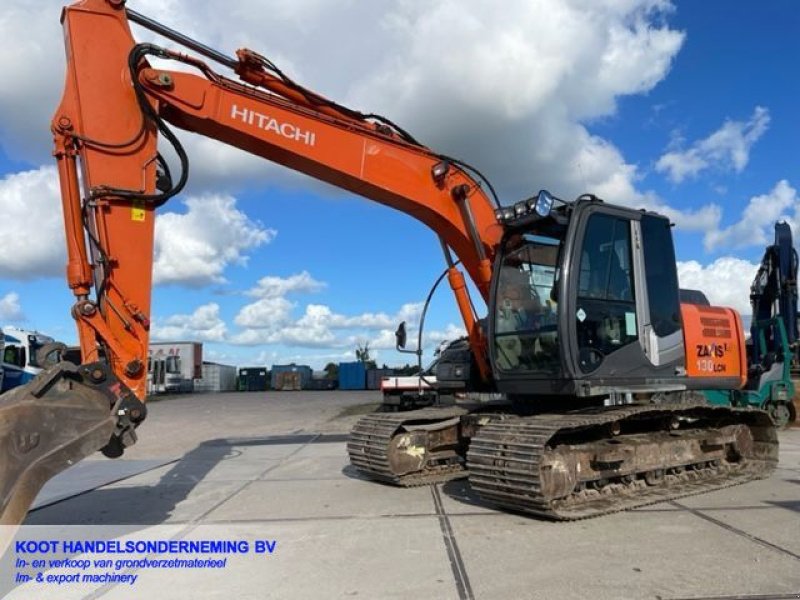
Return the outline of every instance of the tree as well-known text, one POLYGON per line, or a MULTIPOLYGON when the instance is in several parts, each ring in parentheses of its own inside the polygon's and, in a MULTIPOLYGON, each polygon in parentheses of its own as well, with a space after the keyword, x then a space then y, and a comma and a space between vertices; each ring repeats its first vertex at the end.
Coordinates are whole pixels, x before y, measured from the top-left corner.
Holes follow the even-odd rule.
POLYGON ((402 367, 396 370, 399 375, 408 376, 415 375, 420 372, 419 366, 417 364, 411 365, 407 363, 402 367))
POLYGON ((324 367, 325 374, 327 379, 338 380, 338 364, 330 362, 324 367))
POLYGON ((363 346, 359 343, 355 351, 356 359, 364 364, 366 369, 372 369, 376 368, 376 362, 371 359, 370 355, 369 346, 369 342, 366 342, 363 346))
POLYGON ((366 342, 363 346, 359 343, 355 351, 357 361, 367 363, 370 359, 369 342, 366 342))

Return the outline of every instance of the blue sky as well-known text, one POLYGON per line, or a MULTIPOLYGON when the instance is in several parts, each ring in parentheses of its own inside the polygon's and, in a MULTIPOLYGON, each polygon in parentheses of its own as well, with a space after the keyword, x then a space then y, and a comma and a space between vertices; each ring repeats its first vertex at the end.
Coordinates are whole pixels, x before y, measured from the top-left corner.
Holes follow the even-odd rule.
MULTIPOLYGON (((236 4, 211 22, 195 22, 190 14, 211 14, 215 3, 131 1, 130 6, 230 53, 242 44, 266 54, 309 87, 361 110, 385 113, 434 148, 466 159, 485 172, 508 204, 543 187, 566 199, 588 190, 612 202, 663 210, 674 219, 681 284, 705 289, 714 302, 747 310, 749 284, 776 217, 799 223, 797 99, 800 95, 795 63, 800 56, 800 18, 794 2, 667 2, 660 0, 540 2, 510 1, 501 15, 486 2, 272 2, 236 4)), ((319 369, 325 362, 352 359, 356 343, 370 342, 380 363, 407 362, 391 349, 392 331, 400 317, 414 321, 431 284, 444 268, 436 235, 409 217, 188 134, 184 136, 194 171, 189 190, 160 211, 153 312, 155 337, 205 340, 207 358, 238 365, 307 362, 319 369)), ((74 342, 72 299, 64 281, 59 206, 49 152, 49 119, 58 99, 63 68, 57 2, 32 3, 10 0, 0 27, 5 51, 0 66, 17 85, 0 91, 0 205, 6 210, 5 237, 15 250, 0 262, 0 320, 74 342), (19 56, 36 56, 40 68, 32 69, 19 56)), ((446 284, 435 296, 426 326, 428 348, 459 333, 458 315, 446 284)))

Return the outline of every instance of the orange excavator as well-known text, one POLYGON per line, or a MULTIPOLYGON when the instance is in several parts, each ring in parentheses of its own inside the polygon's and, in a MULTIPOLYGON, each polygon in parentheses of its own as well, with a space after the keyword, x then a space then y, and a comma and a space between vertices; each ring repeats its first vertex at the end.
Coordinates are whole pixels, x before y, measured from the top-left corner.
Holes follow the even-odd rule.
MULTIPOLYGON (((615 206, 588 194, 566 202, 544 191, 511 205, 501 206, 488 180, 463 161, 436 153, 386 118, 349 109, 298 85, 268 59, 245 48, 228 57, 126 7, 124 0, 81 0, 62 11, 67 60, 65 90, 52 122, 67 241, 67 281, 76 298, 72 310, 81 347, 66 351, 31 384, 0 397, 0 524, 20 523, 39 489, 48 478, 97 450, 115 458, 136 440, 135 430, 145 419, 146 362, 150 321, 154 222, 158 208, 181 192, 189 174, 188 158, 170 125, 213 138, 416 217, 439 236, 448 281, 467 332, 466 340, 449 346, 439 359, 437 383, 468 392, 486 392, 503 400, 472 406, 440 406, 402 413, 367 415, 357 422, 347 442, 351 463, 373 479, 406 487, 464 477, 483 499, 499 507, 559 519, 583 518, 767 476, 776 466, 778 449, 775 427, 765 411, 707 404, 699 390, 743 389, 749 375, 740 315, 730 309, 681 300, 669 220, 658 214, 615 206), (185 47, 190 55, 133 40, 131 21, 185 47), (179 164, 174 174, 159 151, 159 139, 173 146, 179 164), (479 316, 470 298, 465 273, 489 309, 479 316), (209 61, 235 72, 237 79, 218 74, 209 61)), ((404 345, 405 331, 399 328, 398 345, 404 345)))

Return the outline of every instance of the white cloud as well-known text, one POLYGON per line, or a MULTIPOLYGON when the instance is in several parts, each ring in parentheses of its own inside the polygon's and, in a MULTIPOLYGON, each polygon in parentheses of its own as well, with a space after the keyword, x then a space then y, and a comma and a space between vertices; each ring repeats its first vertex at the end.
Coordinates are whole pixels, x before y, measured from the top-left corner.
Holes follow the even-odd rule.
POLYGON ((366 312, 356 315, 346 315, 334 312, 329 306, 320 304, 308 304, 299 318, 291 319, 291 311, 294 305, 282 297, 267 297, 242 307, 235 318, 235 323, 245 329, 230 337, 231 343, 242 345, 278 344, 312 347, 336 348, 354 346, 357 341, 381 339, 387 335, 385 331, 393 332, 400 321, 406 321, 410 331, 414 330, 420 318, 423 303, 409 303, 402 305, 396 314, 366 312))
POLYGON ((655 201, 652 205, 643 204, 641 208, 646 208, 650 210, 654 210, 668 217, 677 227, 686 231, 695 231, 706 232, 714 229, 718 226, 722 216, 722 210, 717 204, 709 204, 701 207, 695 210, 678 210, 655 201))
POLYGON ((724 168, 740 172, 746 167, 752 146, 767 130, 770 120, 769 110, 758 105, 754 110, 752 117, 747 121, 736 121, 728 120, 717 130, 704 139, 694 142, 691 147, 685 150, 673 150, 662 155, 655 165, 658 172, 666 172, 673 182, 679 183, 688 178, 697 176, 700 172, 712 167, 717 169, 724 168))
POLYGON ((344 329, 357 328, 374 330, 389 327, 396 327, 400 321, 406 321, 407 326, 411 327, 415 326, 421 316, 422 303, 409 303, 403 305, 396 315, 389 315, 385 313, 363 313, 359 315, 348 316, 331 312, 330 307, 319 305, 309 305, 306 310, 306 314, 298 321, 298 325, 303 326, 315 327, 320 325, 334 329, 344 329))
POLYGON ((291 311, 294 305, 283 297, 265 297, 245 306, 241 308, 239 312, 234 319, 236 324, 242 327, 260 329, 274 329, 285 325, 290 322, 290 317, 291 311))
POLYGON ((707 250, 713 250, 725 247, 740 248, 751 246, 765 246, 773 241, 774 222, 781 220, 788 221, 795 236, 800 235, 800 200, 795 189, 785 180, 780 180, 768 194, 752 197, 743 212, 739 221, 723 229, 713 228, 707 232, 704 238, 704 244, 707 250))
POLYGON ((0 252, 0 276, 15 279, 31 279, 39 277, 63 275, 66 263, 64 232, 59 187, 56 168, 48 167, 6 175, 0 182, 0 214, 4 215, 0 221, 0 239, 4 240, 5 251, 0 252))
MULTIPOLYGON (((302 2, 238 0, 221 13, 210 0, 188 4, 182 0, 140 0, 137 9, 228 54, 244 44, 270 57, 291 76, 315 90, 364 111, 386 114, 435 149, 466 159, 489 176, 507 203, 545 186, 566 199, 589 190, 611 202, 663 211, 681 228, 699 230, 717 227, 720 208, 712 204, 689 210, 676 210, 652 194, 638 190, 639 171, 611 142, 589 132, 586 122, 613 114, 621 96, 646 93, 664 79, 684 41, 684 34, 669 27, 664 18, 674 7, 666 0, 589 1, 585 0, 508 0, 500 11, 490 3, 443 0, 432 5, 424 0, 396 0, 384 3, 333 2, 308 0, 302 2), (342 30, 359 43, 340 44, 342 30), (469 93, 453 93, 469 85, 469 93), (213 12, 214 20, 198 17, 213 12)), ((30 3, 22 0, 8 0, 0 30, 9 47, 26 48, 26 56, 39 56, 41 68, 28 69, 8 57, 0 64, 16 83, 0 91, 0 109, 7 117, 0 128, 0 143, 35 164, 50 160, 47 126, 62 86, 63 54, 57 17, 61 2, 30 3)), ((190 190, 232 190, 257 181, 319 187, 261 159, 195 134, 180 132, 188 147, 192 168, 190 190)), ((197 253, 182 250, 182 238, 165 239, 165 226, 159 226, 155 282, 194 285, 223 281, 225 265, 241 261, 247 247, 225 244, 197 219, 200 236, 188 243, 197 253)), ((170 42, 134 26, 136 38, 173 46, 170 42)), ((745 142, 758 132, 758 125, 740 131, 745 142)), ((741 154, 731 150, 732 161, 740 161, 741 154)), ((736 128, 721 138, 735 138, 736 128)))
MULTIPOLYGON (((393 329, 382 329, 368 341, 370 350, 388 350, 395 349, 396 345, 396 339, 393 329)), ((353 345, 360 343, 363 345, 362 339, 356 336, 352 336, 350 339, 353 345)), ((416 348, 416 343, 410 339, 409 348, 416 348)))
POLYGON ((7 321, 21 321, 25 318, 19 302, 19 295, 15 292, 10 292, 0 299, 0 319, 7 321))
POLYGON ((607 140, 588 134, 584 121, 614 113, 619 96, 646 92, 663 79, 683 42, 683 34, 657 24, 663 10, 671 6, 665 2, 530 2, 523 0, 505 2, 501 11, 495 5, 447 1, 431 4, 420 0, 396 4, 382 21, 392 51, 383 56, 383 64, 353 85, 348 97, 361 106, 377 107, 414 131, 424 132, 424 141, 435 148, 471 161, 491 178, 507 202, 544 186, 567 198, 589 190, 611 201, 635 202, 640 199, 631 193, 637 172, 607 140), (453 93, 468 84, 469 93, 453 93))
POLYGON ((193 340, 215 342, 225 341, 227 334, 227 328, 220 316, 220 306, 214 302, 199 306, 192 314, 176 314, 162 320, 154 320, 151 331, 151 337, 156 340, 193 340))
POLYGON ((463 326, 449 323, 444 330, 433 330, 425 334, 425 337, 429 343, 434 343, 438 344, 447 341, 453 341, 467 335, 467 333, 463 326))
POLYGON ((349 349, 340 351, 289 354, 272 351, 263 351, 258 354, 253 362, 256 365, 291 364, 291 363, 312 365, 315 368, 321 370, 326 364, 331 362, 335 363, 351 361, 355 361, 355 353, 354 349, 349 349))
POLYGON ((283 296, 289 293, 311 293, 320 291, 325 288, 326 283, 315 280, 306 270, 285 278, 274 276, 267 276, 260 279, 255 287, 246 292, 247 295, 260 298, 273 298, 283 296))
POLYGON ((338 338, 334 332, 327 328, 323 327, 315 327, 311 328, 304 326, 298 322, 274 332, 272 336, 273 343, 280 343, 285 345, 312 348, 335 348, 347 345, 342 339, 338 338))
MULTIPOLYGON (((587 125, 594 119, 613 116, 620 97, 650 92, 666 76, 683 43, 684 34, 670 27, 664 17, 673 9, 668 0, 510 0, 501 4, 473 1, 396 0, 378 3, 313 0, 236 0, 221 11, 212 0, 137 0, 136 9, 227 53, 246 45, 270 57, 298 82, 357 109, 387 115, 435 149, 468 160, 490 177, 507 203, 545 186, 566 199, 588 190, 611 202, 663 211, 682 228, 718 231, 722 209, 712 203, 682 212, 638 187, 640 172, 611 141, 592 134, 587 125)), ((5 0, 0 29, 6 47, 18 49, 0 57, 0 67, 10 84, 0 88, 0 143, 10 156, 36 164, 51 164, 48 125, 62 88, 64 58, 58 16, 62 1, 5 0)), ((155 282, 201 285, 224 280, 226 266, 245 261, 247 251, 274 238, 275 232, 248 220, 228 194, 189 198, 187 213, 165 212, 157 221, 155 282)), ((353 335, 393 344, 393 326, 408 315, 369 312, 358 315, 337 314, 324 304, 309 305, 297 320, 280 284, 305 294, 317 283, 310 276, 306 281, 260 283, 249 292, 255 301, 242 308, 234 321, 243 330, 231 336, 218 314, 198 330, 190 319, 209 314, 178 315, 164 321, 162 331, 199 331, 218 340, 232 337, 240 344, 303 342, 310 345, 343 344, 353 335)), ((54 169, 46 167, 0 181, 0 200, 8 235, 47 240, 47 245, 24 247, 9 261, 0 256, 0 276, 60 275, 63 271, 63 233, 54 169), (9 210, 24 210, 24 219, 8 218, 9 210)), ((259 159, 200 136, 182 133, 189 149, 193 189, 228 190, 257 181, 303 182, 259 159)), ((750 122, 727 122, 718 132, 696 143, 702 161, 720 153, 724 163, 737 170, 746 166, 751 146, 769 123, 766 109, 757 108, 750 122)), ((688 158, 683 178, 703 169, 688 158)), ((155 37, 135 27, 136 36, 149 41, 155 37)))
POLYGON ((276 232, 250 220, 247 216, 236 208, 236 199, 228 195, 209 194, 197 197, 190 197, 184 201, 189 211, 183 214, 169 212, 159 215, 156 221, 155 244, 154 279, 155 284, 174 283, 195 286, 224 281, 223 272, 228 265, 247 263, 245 251, 269 242, 274 238, 276 232))
POLYGON ((64 80, 64 51, 63 36, 58 17, 63 2, 52 0, 34 5, 25 0, 4 0, 0 25, 0 36, 7 51, 0 53, 0 70, 10 83, 0 86, 0 143, 8 156, 38 164, 52 164, 49 154, 52 146, 52 136, 49 130, 49 123, 59 101, 64 80))
POLYGON ((718 258, 712 263, 704 266, 695 260, 677 263, 679 284, 681 288, 702 290, 713 305, 734 307, 742 314, 747 315, 751 312, 749 293, 751 284, 758 268, 758 264, 730 256, 718 258))
MULTIPOLYGON (((665 77, 684 40, 684 34, 669 27, 663 17, 673 9, 667 0, 588 1, 584 0, 508 0, 500 11, 493 3, 480 2, 409 0, 375 3, 306 0, 302 2, 238 0, 221 12, 212 0, 139 0, 136 9, 230 55, 243 44, 269 56, 293 78, 324 94, 366 112, 381 112, 422 137, 431 147, 469 160, 490 176, 507 201, 545 186, 566 197, 601 188, 612 191, 622 183, 633 184, 637 170, 605 140, 587 134, 585 121, 613 114, 620 96, 646 93, 665 77), (603 155, 600 164, 592 165, 591 154, 603 155), (342 30, 353 43, 341 43, 342 30)), ((0 32, 7 45, 21 51, 9 54, 0 65, 14 84, 0 91, 0 109, 5 116, 2 142, 7 149, 25 147, 24 158, 40 165, 49 159, 47 126, 61 90, 64 58, 58 16, 62 2, 6 1, 0 32), (15 59, 16 54, 35 58, 36 70, 15 59)), ((278 172, 257 159, 196 136, 188 141, 195 180, 215 189, 230 189, 256 179, 274 181, 278 172)), ((141 40, 173 45, 135 26, 135 35, 141 40)))
MULTIPOLYGON (((188 209, 186 213, 166 212, 156 218, 154 283, 176 283, 194 286, 223 281, 223 272, 228 265, 246 263, 246 251, 272 240, 276 232, 250 220, 236 208, 236 199, 227 195, 207 195, 187 198, 184 202, 188 209)), ((0 253, 0 276, 15 279, 29 279, 52 276, 63 276, 66 262, 64 228, 57 171, 54 167, 46 166, 7 175, 0 181, 0 211, 3 215, 0 225, 0 235, 14 251, 0 253)))
MULTIPOLYGON (((466 335, 466 331, 463 326, 458 326, 450 322, 444 329, 426 330, 423 333, 423 348, 428 349, 436 346, 445 341, 452 341, 466 335)), ((396 345, 395 328, 381 329, 377 334, 372 336, 369 340, 370 348, 389 350, 395 349, 396 345)), ((417 325, 413 325, 407 328, 407 349, 416 349, 419 335, 419 331, 417 325)), ((358 337, 350 337, 351 344, 357 341, 358 337)))

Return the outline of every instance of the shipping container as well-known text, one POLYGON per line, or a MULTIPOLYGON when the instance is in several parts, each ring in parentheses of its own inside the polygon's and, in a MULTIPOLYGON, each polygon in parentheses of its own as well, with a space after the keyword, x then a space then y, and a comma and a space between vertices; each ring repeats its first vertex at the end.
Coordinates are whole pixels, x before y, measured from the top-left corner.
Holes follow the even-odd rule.
POLYGON ((266 391, 269 386, 269 381, 268 372, 266 367, 248 367, 239 369, 239 391, 266 391))
POLYGON ((302 377, 300 372, 296 371, 279 371, 273 378, 275 390, 278 391, 299 391, 303 389, 302 377))
POLYGON ((363 362, 359 361, 355 362, 339 363, 339 389, 344 390, 362 390, 366 389, 366 370, 363 362))
POLYGON ((395 370, 386 368, 384 369, 371 369, 367 370, 367 381, 366 386, 368 390, 377 390, 381 389, 381 384, 383 377, 389 377, 393 375, 395 370))
POLYGON ((307 384, 305 389, 315 391, 331 390, 335 390, 338 386, 338 382, 336 379, 324 378, 312 378, 307 384))
POLYGON ((194 387, 194 380, 202 378, 202 342, 154 342, 149 345, 148 358, 148 393, 159 393, 192 392, 194 387))
POLYGON ((304 389, 312 377, 312 368, 306 365, 297 365, 293 363, 289 365, 273 365, 271 369, 271 387, 276 390, 282 390, 291 391, 304 389))
POLYGON ((202 377, 194 381, 194 388, 195 392, 224 392, 236 390, 237 370, 235 366, 225 365, 209 362, 203 362, 201 367, 202 377))

